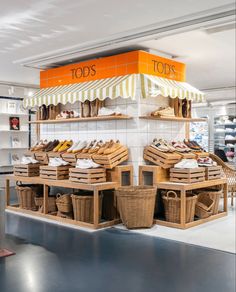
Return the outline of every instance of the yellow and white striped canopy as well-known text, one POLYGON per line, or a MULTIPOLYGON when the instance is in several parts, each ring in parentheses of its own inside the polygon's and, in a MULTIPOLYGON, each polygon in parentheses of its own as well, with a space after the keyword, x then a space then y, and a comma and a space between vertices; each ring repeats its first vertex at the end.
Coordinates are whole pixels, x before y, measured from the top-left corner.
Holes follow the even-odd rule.
POLYGON ((54 87, 40 89, 33 97, 25 97, 23 103, 25 108, 31 108, 38 107, 44 104, 47 105, 53 104, 53 105, 70 103, 72 104, 78 101, 84 102, 86 100, 92 101, 96 99, 103 100, 107 98, 114 99, 119 97, 135 99, 137 94, 137 89, 141 89, 142 98, 153 97, 160 95, 173 98, 178 97, 182 99, 186 98, 198 102, 202 102, 204 99, 204 94, 200 91, 185 82, 180 82, 145 74, 131 74, 129 75, 121 76, 86 82, 54 87))
POLYGON ((185 82, 180 82, 176 81, 151 75, 141 74, 140 78, 141 80, 141 86, 142 94, 143 98, 152 97, 154 97, 160 95, 167 97, 175 98, 177 97, 181 99, 188 98, 186 99, 192 100, 196 102, 201 102, 204 100, 204 96, 203 92, 200 91, 189 84, 185 82))
POLYGON ((25 108, 31 108, 38 107, 44 104, 48 106, 51 104, 56 105, 60 103, 65 105, 67 102, 72 104, 78 101, 84 102, 86 100, 92 101, 96 99, 103 100, 107 98, 114 99, 119 97, 135 99, 136 93, 136 74, 132 74, 128 75, 98 80, 67 85, 40 89, 33 97, 29 97, 25 98, 23 103, 25 108))

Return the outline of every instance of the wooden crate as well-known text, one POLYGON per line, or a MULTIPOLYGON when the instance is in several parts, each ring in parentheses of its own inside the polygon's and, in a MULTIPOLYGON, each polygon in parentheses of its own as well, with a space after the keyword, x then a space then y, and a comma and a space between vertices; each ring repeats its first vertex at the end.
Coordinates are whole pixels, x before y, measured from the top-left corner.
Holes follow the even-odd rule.
POLYGON ((189 169, 185 169, 171 168, 170 171, 170 180, 171 182, 188 183, 200 182, 205 180, 205 169, 201 167, 197 167, 199 168, 189 169))
POLYGON ((46 152, 40 151, 36 151, 34 152, 35 158, 38 162, 39 160, 39 163, 44 165, 48 164, 48 156, 46 152))
POLYGON ((74 166, 76 165, 77 157, 76 159, 76 154, 72 153, 65 153, 63 154, 62 155, 62 159, 65 160, 65 161, 70 163, 70 165, 74 166))
POLYGON ((144 159, 152 163, 162 167, 166 169, 173 167, 174 165, 180 161, 182 157, 177 153, 165 153, 158 150, 151 146, 147 146, 144 150, 144 159))
POLYGON ((14 165, 13 172, 14 170, 14 175, 17 176, 32 177, 39 176, 39 163, 35 164, 30 164, 26 165, 22 164, 14 165))
POLYGON ((220 166, 213 166, 209 167, 205 167, 205 179, 207 180, 220 179, 222 176, 222 167, 220 166))
POLYGON ((69 177, 69 168, 71 168, 72 167, 67 165, 65 166, 59 166, 55 167, 51 166, 40 166, 40 177, 45 179, 60 180, 68 179, 69 177))
POLYGON ((196 157, 195 153, 191 152, 182 153, 178 152, 181 156, 183 159, 196 159, 196 157))
POLYGON ((117 166, 111 170, 109 168, 107 171, 107 181, 114 182, 118 182, 120 187, 124 185, 123 183, 124 179, 123 179, 126 174, 127 174, 128 178, 128 183, 125 182, 125 185, 133 186, 133 166, 131 165, 120 165, 118 166, 117 166))
POLYGON ((99 164, 103 167, 107 169, 112 169, 123 162, 128 160, 128 148, 124 146, 123 146, 113 153, 108 155, 103 155, 95 154, 91 157, 93 158, 94 162, 99 164))
POLYGON ((90 184, 97 183, 106 182, 106 171, 104 168, 86 169, 75 168, 71 168, 69 172, 69 180, 73 182, 84 183, 90 184))
POLYGON ((165 181, 169 181, 169 169, 165 169, 159 166, 153 165, 142 165, 140 166, 139 167, 139 185, 148 185, 147 181, 149 178, 149 182, 151 179, 151 185, 155 186, 157 183, 165 181))
POLYGON ((48 158, 55 158, 56 157, 61 158, 62 157, 61 153, 57 152, 49 151, 51 152, 47 152, 48 158))
POLYGON ((92 154, 86 153, 81 153, 83 152, 76 154, 76 159, 91 159, 92 158, 92 154))
POLYGON ((195 156, 196 154, 196 159, 201 158, 209 157, 209 153, 207 152, 201 151, 203 152, 194 152, 195 156))

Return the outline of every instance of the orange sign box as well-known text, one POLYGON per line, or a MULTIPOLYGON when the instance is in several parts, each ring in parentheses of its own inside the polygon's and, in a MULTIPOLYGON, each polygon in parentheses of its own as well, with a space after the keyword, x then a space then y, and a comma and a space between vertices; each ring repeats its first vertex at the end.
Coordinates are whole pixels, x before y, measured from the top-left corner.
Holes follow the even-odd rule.
POLYGON ((64 66, 57 68, 50 69, 40 72, 40 88, 52 87, 95 80, 130 74, 136 74, 141 73, 153 75, 178 81, 185 81, 185 64, 178 62, 142 51, 133 51, 130 52, 108 57, 101 58, 64 66))

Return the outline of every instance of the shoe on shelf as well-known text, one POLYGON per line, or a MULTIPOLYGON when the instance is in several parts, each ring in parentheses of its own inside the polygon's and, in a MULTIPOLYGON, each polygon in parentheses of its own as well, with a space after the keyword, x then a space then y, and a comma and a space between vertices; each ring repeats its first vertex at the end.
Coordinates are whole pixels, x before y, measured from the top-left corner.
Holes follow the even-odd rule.
POLYGON ((188 146, 181 142, 180 141, 178 142, 173 141, 172 144, 172 145, 175 149, 177 152, 181 152, 182 153, 186 152, 190 152, 191 150, 188 146))
POLYGON ((161 139, 158 140, 156 139, 155 138, 150 146, 162 152, 170 152, 170 148, 166 145, 165 144, 161 139))
POLYGON ((169 150, 169 152, 174 152, 175 150, 175 148, 167 141, 163 139, 159 139, 159 142, 163 144, 162 145, 166 146, 169 150))
POLYGON ((87 143, 87 144, 82 151, 82 153, 88 153, 88 152, 93 146, 96 142, 96 140, 94 140, 87 143))
POLYGON ((49 162, 48 165, 51 166, 55 167, 60 166, 64 166, 69 164, 69 163, 65 161, 61 158, 55 157, 51 158, 49 158, 49 162))
POLYGON ((31 164, 35 164, 40 162, 31 157, 27 156, 23 156, 21 159, 21 162, 19 163, 26 165, 31 164))
POLYGON ((104 151, 111 146, 114 142, 115 141, 111 140, 106 142, 100 147, 100 148, 97 152, 97 154, 101 155, 104 154, 104 151))
POLYGON ((72 153, 79 153, 80 152, 86 147, 87 143, 86 141, 80 141, 76 147, 75 145, 75 147, 72 151, 72 153))
POLYGON ((67 153, 72 153, 75 148, 76 150, 76 148, 80 142, 81 141, 76 141, 78 142, 74 142, 72 146, 67 150, 67 153))
POLYGON ((105 154, 103 155, 108 155, 113 153, 122 147, 122 146, 119 140, 117 140, 117 141, 110 144, 109 147, 106 148, 103 153, 105 154))
POLYGON ((197 161, 199 166, 209 166, 207 167, 212 166, 216 166, 217 164, 217 163, 213 161, 210 157, 206 157, 204 158, 198 158, 198 159, 197 161))
POLYGON ((49 143, 45 149, 43 150, 46 152, 50 152, 51 151, 60 143, 59 140, 55 140, 50 142, 49 143))
POLYGON ((88 151, 89 154, 95 154, 104 144, 102 140, 98 141, 97 140, 94 144, 88 151))
POLYGON ((226 135, 225 138, 225 140, 235 140, 236 138, 234 136, 230 135, 226 135))
POLYGON ((96 163, 91 159, 78 159, 76 163, 76 168, 86 169, 93 168, 97 168, 101 166, 102 165, 100 165, 96 163))
POLYGON ((151 112, 151 116, 161 117, 162 116, 168 116, 173 117, 175 116, 174 112, 174 108, 172 108, 168 106, 169 107, 160 107, 158 110, 151 112))
POLYGON ((197 160, 193 159, 182 159, 181 161, 174 165, 175 168, 186 169, 198 168, 198 165, 197 160))
POLYGON ((58 151, 60 148, 65 142, 65 140, 60 142, 59 143, 53 150, 53 152, 58 152, 58 151))
POLYGON ((114 116, 121 115, 121 113, 117 112, 114 111, 105 107, 101 107, 98 111, 98 116, 114 116))
POLYGON ((73 142, 72 140, 67 140, 69 141, 65 141, 58 150, 58 152, 64 152, 70 148, 72 146, 73 142))
POLYGON ((44 151, 42 150, 46 149, 47 145, 48 147, 49 142, 47 140, 43 140, 45 141, 42 141, 39 145, 34 148, 34 151, 44 151))

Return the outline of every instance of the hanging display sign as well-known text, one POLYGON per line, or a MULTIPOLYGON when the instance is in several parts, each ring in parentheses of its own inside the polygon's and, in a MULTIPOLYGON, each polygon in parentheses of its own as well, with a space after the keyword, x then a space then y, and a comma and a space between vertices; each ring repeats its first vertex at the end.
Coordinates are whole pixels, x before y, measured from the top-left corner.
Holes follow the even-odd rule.
POLYGON ((101 58, 64 66, 62 67, 45 70, 40 72, 40 86, 41 88, 58 86, 95 80, 131 74, 138 74, 140 73, 153 75, 178 81, 185 81, 185 64, 178 62, 142 51, 134 51, 130 52, 108 57, 101 58))

